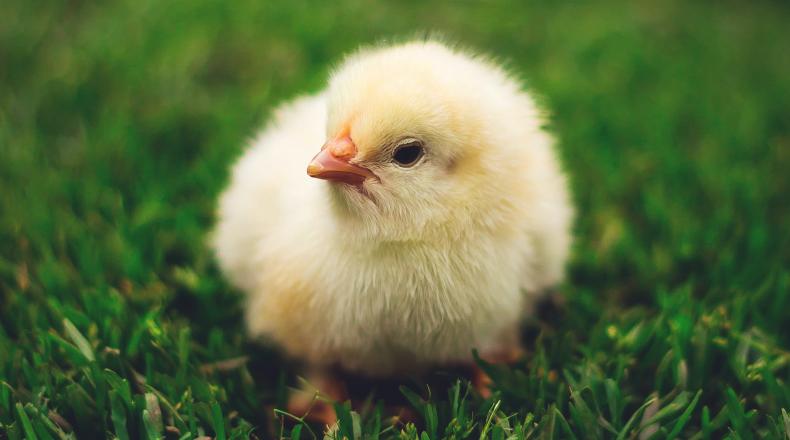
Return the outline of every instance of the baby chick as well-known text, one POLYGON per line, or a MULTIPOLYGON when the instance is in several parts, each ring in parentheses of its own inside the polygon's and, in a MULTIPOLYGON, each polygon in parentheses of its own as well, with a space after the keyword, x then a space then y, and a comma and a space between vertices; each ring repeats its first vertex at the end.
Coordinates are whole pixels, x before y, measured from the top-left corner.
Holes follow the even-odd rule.
POLYGON ((277 109, 272 120, 234 166, 230 185, 221 197, 213 243, 220 266, 231 282, 247 294, 246 321, 250 334, 276 342, 290 355, 317 367, 335 365, 372 376, 417 372, 432 366, 471 362, 473 348, 490 357, 519 347, 514 331, 539 293, 561 281, 571 242, 572 209, 565 178, 554 151, 552 136, 543 130, 544 116, 520 83, 490 59, 462 52, 432 40, 385 47, 365 48, 348 57, 332 74, 325 92, 297 99, 277 109))

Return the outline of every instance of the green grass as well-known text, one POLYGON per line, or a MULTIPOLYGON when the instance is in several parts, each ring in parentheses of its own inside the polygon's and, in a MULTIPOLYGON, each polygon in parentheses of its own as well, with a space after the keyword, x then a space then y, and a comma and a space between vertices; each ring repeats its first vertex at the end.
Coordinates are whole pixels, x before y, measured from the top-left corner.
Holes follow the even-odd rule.
POLYGON ((403 390, 422 419, 415 425, 391 425, 376 407, 355 413, 340 405, 340 434, 352 438, 496 438, 763 438, 790 437, 790 32, 790 7, 780 2, 512 2, 370 5, 365 2, 153 1, 86 2, 5 0, 0 6, 0 438, 189 438, 202 434, 224 438, 283 436, 309 438, 316 427, 287 421, 279 411, 298 372, 275 351, 246 341, 241 323, 240 296, 223 281, 203 241, 230 164, 276 103, 304 91, 319 90, 332 63, 359 44, 431 30, 504 58, 545 98, 573 184, 579 212, 576 247, 564 291, 567 306, 526 324, 526 362, 514 367, 491 366, 495 394, 486 401, 470 393, 464 380, 439 389, 408 382, 403 390))

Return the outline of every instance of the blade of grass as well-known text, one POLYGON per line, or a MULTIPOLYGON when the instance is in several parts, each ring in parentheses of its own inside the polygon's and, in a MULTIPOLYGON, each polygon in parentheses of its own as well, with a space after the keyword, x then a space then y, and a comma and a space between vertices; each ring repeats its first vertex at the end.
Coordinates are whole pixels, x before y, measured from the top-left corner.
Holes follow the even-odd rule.
POLYGON ((95 356, 92 348, 90 344, 87 340, 71 322, 65 317, 62 322, 65 331, 67 335, 80 351, 84 357, 90 361, 95 361, 95 356))
POLYGON ((38 440, 27 414, 24 409, 21 403, 17 402, 15 406, 16 406, 16 410, 25 435, 26 439, 31 440, 38 440))
POLYGON ((656 400, 656 397, 652 397, 644 403, 634 412, 625 425, 621 430, 617 437, 617 440, 621 440, 625 439, 628 433, 645 410, 649 406, 656 400))
POLYGON ((678 436, 683 428, 688 422, 691 418, 691 416, 702 394, 702 390, 699 390, 694 397, 691 402, 686 408, 677 421, 674 426, 667 436, 667 439, 669 440, 673 439, 678 436))

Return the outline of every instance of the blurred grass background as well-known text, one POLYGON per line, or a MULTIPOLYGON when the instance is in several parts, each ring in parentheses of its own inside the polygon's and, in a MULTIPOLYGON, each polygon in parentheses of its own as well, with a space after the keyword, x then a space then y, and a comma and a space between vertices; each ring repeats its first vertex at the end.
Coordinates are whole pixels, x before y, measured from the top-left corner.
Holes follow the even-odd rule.
POLYGON ((284 421, 271 410, 282 405, 295 371, 271 349, 248 343, 241 328, 239 296, 222 281, 203 242, 231 163, 277 103, 301 93, 320 90, 333 63, 361 44, 437 31, 449 39, 503 58, 546 100, 579 206, 578 239, 566 286, 567 307, 527 324, 529 354, 521 366, 492 368, 495 396, 487 400, 464 394, 464 381, 444 391, 410 383, 412 402, 423 418, 417 426, 390 423, 374 408, 356 414, 340 407, 340 435, 415 438, 529 436, 569 438, 711 438, 790 437, 790 116, 790 7, 785 2, 398 2, 382 4, 351 0, 332 2, 180 1, 124 0, 109 2, 4 0, 0 6, 0 438, 154 438, 311 436, 310 425, 284 421))

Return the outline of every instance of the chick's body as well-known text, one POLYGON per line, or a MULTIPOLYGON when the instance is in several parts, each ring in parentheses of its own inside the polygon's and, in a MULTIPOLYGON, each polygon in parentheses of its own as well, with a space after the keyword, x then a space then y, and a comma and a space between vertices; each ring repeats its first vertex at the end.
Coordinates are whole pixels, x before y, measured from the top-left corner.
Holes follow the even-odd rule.
POLYGON ((274 340, 290 354, 315 365, 336 364, 376 376, 411 371, 438 364, 469 361, 473 347, 484 353, 503 349, 513 341, 505 336, 517 326, 537 294, 561 280, 570 242, 571 210, 564 177, 554 155, 552 139, 541 127, 543 120, 532 99, 504 71, 482 58, 470 57, 432 41, 362 51, 348 58, 333 75, 327 90, 315 96, 301 98, 278 109, 272 121, 234 166, 231 184, 221 197, 214 246, 221 267, 232 282, 248 294, 246 318, 250 334, 274 340), (364 181, 350 184, 327 172, 329 182, 306 176, 305 167, 325 141, 330 151, 353 151, 347 162, 364 171, 364 181), (403 143, 420 146, 421 157, 404 167, 392 158, 403 143), (333 149, 327 139, 345 139, 342 149, 333 149))

